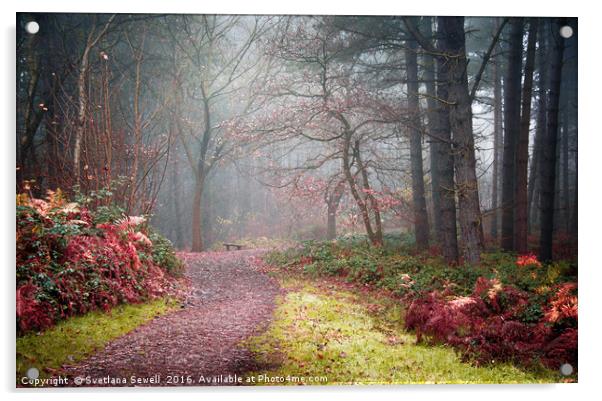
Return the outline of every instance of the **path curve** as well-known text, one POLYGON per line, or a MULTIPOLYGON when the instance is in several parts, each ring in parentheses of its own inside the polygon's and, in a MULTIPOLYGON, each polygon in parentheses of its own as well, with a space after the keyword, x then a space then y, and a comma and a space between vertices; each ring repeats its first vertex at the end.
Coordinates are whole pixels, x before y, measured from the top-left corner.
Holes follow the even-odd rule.
MULTIPOLYGON (((191 292, 181 310, 158 317, 108 344, 106 348, 68 370, 67 376, 106 380, 105 378, 125 378, 129 383, 117 385, 131 386, 130 377, 151 378, 159 376, 159 384, 137 384, 142 385, 183 385, 168 382, 168 376, 192 376, 191 385, 208 385, 198 378, 239 374, 259 368, 250 352, 239 345, 241 341, 265 329, 271 318, 275 305, 275 297, 279 292, 278 283, 259 270, 261 250, 244 250, 228 252, 187 253, 180 255, 187 265, 186 273, 191 282, 191 292)), ((108 383, 96 383, 92 385, 116 385, 108 383)))

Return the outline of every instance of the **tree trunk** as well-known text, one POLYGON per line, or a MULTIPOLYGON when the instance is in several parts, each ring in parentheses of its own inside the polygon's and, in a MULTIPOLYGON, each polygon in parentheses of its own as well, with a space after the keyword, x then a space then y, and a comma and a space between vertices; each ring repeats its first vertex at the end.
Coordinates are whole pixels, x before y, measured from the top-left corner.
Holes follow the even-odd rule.
POLYGON ((570 229, 570 235, 571 239, 575 245, 578 243, 578 170, 577 153, 575 159, 575 172, 574 198, 572 208, 571 222, 570 229))
POLYGON ((128 214, 132 214, 137 210, 136 206, 138 203, 136 198, 138 175, 140 160, 140 152, 142 144, 142 112, 140 109, 141 73, 140 74, 142 59, 141 53, 137 55, 133 54, 136 61, 135 68, 133 102, 133 122, 134 144, 132 166, 130 178, 130 192, 128 202, 128 214))
POLYGON ((75 133, 75 138, 73 154, 73 174, 74 184, 78 186, 80 185, 80 163, 81 145, 85 127, 87 107, 86 79, 89 61, 89 56, 90 46, 87 44, 80 63, 79 73, 77 82, 78 94, 78 112, 75 133))
POLYGON ((326 236, 328 240, 334 240, 336 237, 336 217, 337 205, 331 202, 327 203, 327 232, 326 236))
POLYGON ((569 140, 568 142, 569 134, 569 124, 568 117, 569 113, 568 106, 568 100, 565 105, 565 109, 563 112, 562 146, 562 183, 563 187, 562 191, 563 207, 562 205, 563 213, 563 223, 565 233, 569 233, 570 221, 570 201, 569 178, 569 140))
MULTIPOLYGON (((456 201, 454 175, 454 164, 452 148, 451 128, 450 124, 449 89, 448 75, 449 65, 446 57, 439 55, 436 59, 436 93, 438 101, 436 110, 437 118, 436 131, 433 136, 434 157, 439 184, 435 189, 438 194, 440 201, 442 252, 447 263, 457 263, 459 259, 457 228, 456 201)), ((437 23, 437 37, 442 38, 445 34, 442 23, 437 23)), ((439 48, 446 44, 438 43, 439 48)))
POLYGON ((368 212, 371 209, 374 219, 374 225, 375 229, 372 241, 375 245, 380 246, 383 244, 383 235, 381 215, 378 203, 372 192, 369 182, 367 167, 363 163, 361 156, 360 141, 356 140, 354 148, 355 159, 358 165, 362 179, 363 189, 367 200, 366 204, 369 204, 368 212))
MULTIPOLYGON (((343 148, 342 153, 342 166, 345 177, 349 185, 351 193, 358 207, 369 239, 372 244, 376 246, 382 245, 382 236, 379 241, 378 234, 374 232, 370 219, 370 215, 367 204, 361 196, 357 188, 357 184, 351 169, 350 151, 351 149, 351 139, 352 133, 347 131, 344 134, 343 148)), ((343 124, 347 125, 345 120, 343 124)))
POLYGON ((204 247, 202 235, 202 210, 201 203, 203 191, 204 184, 202 179, 197 179, 195 186, 194 193, 192 208, 192 245, 191 252, 202 252, 204 247))
POLYGON ((174 159, 172 170, 171 189, 172 200, 174 209, 175 224, 175 241, 177 249, 182 249, 184 242, 182 228, 181 212, 180 199, 180 184, 179 180, 178 159, 177 155, 174 159))
POLYGON ((528 177, 529 139, 531 115, 531 106, 533 79, 533 73, 535 61, 535 50, 537 30, 537 20, 531 17, 529 24, 528 40, 522 97, 520 128, 519 136, 517 141, 516 158, 515 188, 514 195, 515 200, 514 217, 514 250, 523 254, 528 251, 528 195, 527 191, 528 177))
POLYGON ((521 82, 523 23, 523 18, 512 18, 510 22, 511 30, 509 40, 509 52, 506 78, 504 84, 504 144, 503 167, 502 200, 502 232, 501 245, 504 250, 509 251, 514 250, 514 224, 516 157, 517 141, 520 132, 521 82))
MULTIPOLYGON (((445 246, 442 223, 442 212, 440 184, 440 177, 438 165, 439 161, 438 152, 438 143, 441 141, 436 138, 440 133, 438 110, 438 105, 435 81, 435 64, 433 56, 429 52, 425 52, 423 56, 424 71, 423 71, 427 97, 427 118, 428 122, 427 129, 430 137, 429 142, 430 159, 431 195, 433 207, 433 223, 436 240, 441 247, 445 246)), ((427 38, 433 37, 432 28, 432 19, 427 17, 425 27, 425 34, 427 38)))
POLYGON ((75 132, 75 140, 73 154, 73 172, 75 185, 80 185, 80 167, 81 145, 85 129, 86 116, 88 105, 88 101, 85 84, 89 65, 89 54, 91 50, 101 39, 105 35, 116 15, 114 13, 107 21, 99 33, 95 37, 96 27, 92 28, 87 37, 86 43, 80 63, 77 81, 78 101, 78 105, 77 122, 75 132))
POLYGON ((538 220, 539 211, 538 207, 540 182, 539 175, 541 168, 541 163, 542 159, 541 155, 546 129, 547 98, 546 91, 548 85, 547 74, 548 70, 546 29, 550 26, 545 23, 539 23, 539 46, 537 52, 538 56, 537 60, 539 73, 538 84, 538 92, 537 113, 536 128, 533 153, 529 175, 528 192, 529 228, 529 233, 538 220))
POLYGON ((410 139, 410 153, 414 219, 415 235, 417 248, 423 250, 428 248, 429 238, 429 233, 428 220, 425 196, 423 163, 422 150, 422 137, 420 125, 418 90, 418 72, 416 44, 414 41, 407 41, 405 53, 407 72, 407 87, 409 122, 408 127, 410 139))
POLYGON ((463 256, 466 262, 477 265, 480 261, 482 230, 477 179, 472 120, 471 100, 468 87, 467 70, 467 63, 465 47, 464 17, 439 17, 438 20, 444 31, 443 40, 449 68, 448 73, 450 113, 450 125, 453 136, 454 150, 454 160, 459 211, 459 219, 463 242, 463 256))
POLYGON ((492 198, 492 216, 491 231, 490 233, 493 238, 498 238, 498 228, 499 224, 498 219, 500 213, 498 209, 500 174, 501 154, 501 150, 503 146, 502 105, 502 83, 499 63, 497 59, 493 66, 494 84, 494 133, 493 156, 492 198))
POLYGON ((563 24, 561 18, 553 24, 552 32, 553 38, 551 42, 551 54, 549 58, 550 74, 550 84, 548 101, 547 128, 543 143, 542 155, 541 184, 541 195, 540 200, 541 224, 539 259, 544 262, 552 260, 552 249, 554 222, 554 200, 556 176, 556 153, 558 133, 558 114, 562 64, 564 48, 564 39, 557 33, 563 24))
POLYGON ((336 238, 337 233, 336 226, 336 215, 341 199, 343 195, 343 181, 339 181, 335 187, 329 193, 326 198, 327 210, 327 231, 326 236, 328 240, 332 240, 336 238))

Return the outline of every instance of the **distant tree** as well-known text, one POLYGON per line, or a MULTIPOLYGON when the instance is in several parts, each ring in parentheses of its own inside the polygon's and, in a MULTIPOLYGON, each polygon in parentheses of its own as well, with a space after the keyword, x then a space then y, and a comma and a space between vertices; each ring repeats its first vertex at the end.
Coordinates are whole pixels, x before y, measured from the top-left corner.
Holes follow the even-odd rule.
POLYGON ((182 118, 178 120, 178 130, 180 141, 187 157, 195 182, 192 206, 192 252, 204 251, 202 215, 203 207, 202 202, 208 176, 222 159, 236 151, 237 145, 226 136, 225 122, 247 112, 255 99, 240 87, 242 81, 256 74, 255 84, 260 85, 257 54, 251 50, 266 28, 269 19, 258 17, 244 21, 249 24, 243 36, 238 35, 238 40, 234 40, 235 32, 242 22, 239 16, 220 16, 213 15, 196 18, 185 16, 176 17, 169 31, 172 39, 181 53, 181 57, 188 68, 190 80, 184 81, 182 90, 189 98, 188 106, 182 118), (236 110, 225 106, 224 99, 238 91, 239 101, 244 105, 236 110))

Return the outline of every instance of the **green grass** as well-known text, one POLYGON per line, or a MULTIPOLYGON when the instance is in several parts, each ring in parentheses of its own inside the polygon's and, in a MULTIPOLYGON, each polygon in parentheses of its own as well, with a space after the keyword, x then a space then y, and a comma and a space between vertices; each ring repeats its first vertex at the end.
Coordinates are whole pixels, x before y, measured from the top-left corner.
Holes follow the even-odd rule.
MULTIPOLYGON (((505 363, 479 367, 463 362, 457 353, 451 347, 416 344, 416 337, 403 329, 403 309, 399 303, 385 297, 374 298, 364 294, 359 295, 338 289, 335 285, 324 288, 296 279, 289 279, 283 284, 291 290, 285 297, 281 298, 272 323, 266 332, 247 341, 245 345, 254 352, 259 362, 272 367, 269 371, 253 373, 284 377, 327 377, 327 383, 314 379, 313 384, 394 384, 429 383, 547 383, 559 381, 558 373, 547 370, 527 371, 505 363)), ((287 381, 277 384, 295 384, 287 381)))
POLYGON ((176 307, 176 303, 170 299, 160 299, 142 304, 126 304, 115 307, 109 313, 99 312, 92 312, 82 316, 74 317, 59 323, 55 326, 41 333, 31 333, 16 339, 16 361, 17 379, 25 376, 28 369, 35 366, 40 372, 40 378, 52 376, 53 371, 64 365, 74 364, 94 352, 104 348, 108 342, 129 332, 138 326, 170 311, 176 307))

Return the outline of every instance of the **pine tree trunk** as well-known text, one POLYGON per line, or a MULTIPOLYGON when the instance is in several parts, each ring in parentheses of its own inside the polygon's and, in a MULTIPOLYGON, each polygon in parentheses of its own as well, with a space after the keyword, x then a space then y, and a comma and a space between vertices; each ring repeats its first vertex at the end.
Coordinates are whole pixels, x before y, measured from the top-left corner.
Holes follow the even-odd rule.
POLYGON ((515 200, 514 217, 514 250, 522 254, 528 252, 528 195, 527 191, 528 181, 529 135, 530 135, 531 106, 533 79, 533 73, 535 61, 535 50, 537 30, 537 23, 535 18, 530 18, 529 23, 528 40, 522 97, 520 128, 516 152, 516 163, 515 186, 514 196, 515 200))
POLYGON ((515 183, 517 142, 520 132, 521 81, 523 24, 523 18, 512 18, 510 22, 511 30, 509 40, 509 52, 506 78, 504 85, 504 144, 503 167, 502 200, 502 232, 501 245, 504 250, 509 251, 514 250, 514 243, 513 239, 514 233, 515 183))
POLYGON ((571 219, 570 234, 572 242, 576 245, 578 242, 578 169, 577 154, 575 157, 575 173, 574 198, 573 202, 571 219))
POLYGON ((547 79, 548 75, 547 48, 547 32, 548 24, 541 22, 539 28, 539 46, 537 51, 538 75, 538 94, 537 111, 536 128, 533 153, 529 175, 528 192, 529 228, 529 232, 531 232, 539 217, 539 196, 540 180, 539 175, 541 168, 541 163, 542 159, 541 155, 546 129, 547 97, 546 92, 549 83, 547 79))
MULTIPOLYGON (((436 95, 438 100, 436 109, 437 119, 436 130, 433 134, 433 147, 435 151, 432 156, 435 160, 435 167, 440 184, 434 189, 438 194, 440 200, 441 232, 442 241, 441 243, 443 255, 447 263, 457 263, 459 259, 455 186, 454 175, 454 162, 453 158, 450 120, 449 93, 449 65, 446 57, 439 54, 436 58, 436 95)), ((440 39, 446 34, 443 25, 439 21, 437 28, 437 35, 440 39)), ((446 44, 441 41, 437 46, 442 47, 446 44)))
MULTIPOLYGON (((425 50, 425 62, 426 66, 425 77, 427 85, 429 116, 428 134, 431 140, 431 170, 435 227, 438 241, 445 259, 450 264, 457 263, 459 258, 458 253, 457 221, 456 212, 456 197, 454 175, 454 166, 450 120, 449 83, 449 61, 445 53, 446 44, 442 39, 446 36, 446 31, 438 17, 437 30, 437 37, 440 38, 435 46, 412 28, 411 20, 406 25, 425 50), (429 67, 434 57, 436 64, 435 69, 429 67), (435 81, 435 88, 427 83, 435 81)), ((426 26, 427 38, 433 37, 430 21, 426 26)))
POLYGON ((568 233, 570 228, 570 201, 569 178, 569 140, 568 142, 569 134, 569 112, 568 108, 569 106, 568 101, 565 101, 562 122, 563 129, 562 130, 562 198, 563 202, 562 207, 563 225, 565 233, 568 233))
POLYGON ((454 150, 454 160, 459 211, 459 219, 463 243, 463 256, 466 262, 473 264, 479 263, 482 246, 481 238, 483 237, 476 170, 476 166, 472 120, 471 100, 468 88, 466 51, 465 44, 464 17, 439 17, 438 20, 444 30, 443 41, 449 65, 448 73, 450 112, 450 125, 453 136, 454 150))
POLYGON ((493 65, 494 83, 494 134, 493 157, 492 197, 492 211, 491 236, 497 239, 499 222, 498 221, 499 212, 498 208, 500 175, 501 154, 501 150, 503 146, 502 105, 502 83, 499 62, 497 62, 493 65))
POLYGON ((543 143, 541 178, 541 195, 540 200, 541 224, 539 259, 544 262, 552 260, 552 250, 554 223, 554 204, 556 176, 556 154, 558 134, 559 97, 564 46, 564 40, 558 33, 562 23, 562 19, 558 19, 551 30, 553 37, 551 44, 551 54, 549 58, 550 72, 550 84, 548 101, 547 128, 543 143))
POLYGON ((416 244, 417 248, 423 250, 428 248, 429 238, 429 232, 428 219, 425 196, 423 163, 422 150, 422 137, 420 123, 418 91, 418 72, 416 44, 414 41, 407 41, 405 53, 407 72, 407 88, 409 121, 408 128, 410 139, 410 148, 411 170, 413 202, 414 222, 416 244))

